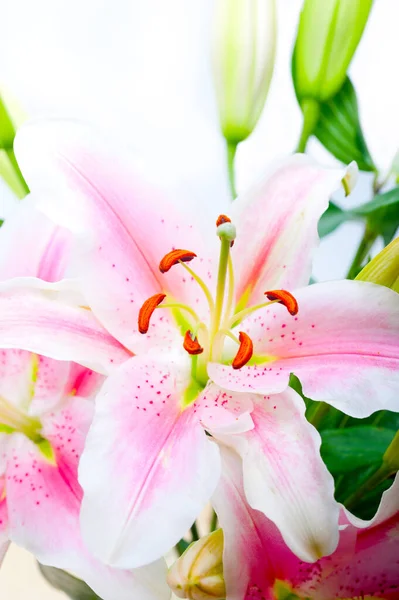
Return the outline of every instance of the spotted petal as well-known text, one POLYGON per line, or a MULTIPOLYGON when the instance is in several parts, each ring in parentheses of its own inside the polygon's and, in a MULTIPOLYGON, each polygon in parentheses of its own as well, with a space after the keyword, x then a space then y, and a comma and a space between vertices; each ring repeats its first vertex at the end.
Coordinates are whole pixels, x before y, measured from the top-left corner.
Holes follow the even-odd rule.
POLYGON ((81 521, 84 537, 89 549, 104 562, 119 567, 135 567, 151 562, 169 550, 186 533, 214 491, 219 475, 220 467, 217 447, 206 436, 193 409, 189 408, 183 411, 180 404, 182 391, 188 382, 189 369, 183 368, 170 357, 162 362, 147 356, 133 358, 118 369, 106 381, 96 400, 96 412, 80 465, 79 476, 84 492, 81 521))
POLYGON ((294 292, 300 309, 296 316, 289 315, 283 306, 274 304, 243 323, 244 328, 254 341, 255 352, 266 360, 264 364, 233 371, 230 367, 212 364, 208 368, 209 375, 220 386, 235 391, 267 393, 279 393, 288 383, 290 372, 295 373, 301 381, 305 395, 314 399, 326 401, 349 415, 362 418, 379 409, 398 411, 399 359, 399 295, 387 288, 364 282, 338 281, 313 285, 294 292))
POLYGON ((293 569, 286 569, 286 579, 300 596, 314 596, 321 600, 329 600, 336 597, 353 598, 371 597, 397 599, 399 594, 399 572, 398 567, 399 545, 399 477, 396 476, 394 483, 383 495, 377 514, 369 521, 364 521, 342 509, 342 522, 344 527, 341 531, 339 546, 334 554, 319 561, 313 566, 298 565, 293 569))
POLYGON ((79 510, 82 492, 77 480, 77 465, 92 413, 92 403, 77 398, 71 400, 67 407, 44 420, 43 433, 54 448, 54 461, 45 457, 31 441, 19 434, 12 435, 7 473, 6 497, 10 522, 9 527, 11 540, 31 552, 44 564, 69 570, 86 581, 104 600, 114 600, 115 596, 123 600, 134 600, 139 597, 148 600, 168 600, 169 593, 164 582, 166 566, 161 562, 133 572, 113 570, 97 561, 89 554, 82 541, 79 526, 79 510))
POLYGON ((338 505, 334 499, 334 482, 320 456, 320 436, 314 427, 308 423, 304 415, 305 407, 303 400, 293 389, 289 388, 283 393, 278 395, 258 398, 251 416, 254 424, 253 430, 234 436, 221 436, 216 434, 217 438, 236 449, 243 459, 244 485, 246 496, 251 507, 264 513, 279 529, 286 543, 292 551, 304 560, 312 562, 324 555, 332 553, 338 542, 338 505))

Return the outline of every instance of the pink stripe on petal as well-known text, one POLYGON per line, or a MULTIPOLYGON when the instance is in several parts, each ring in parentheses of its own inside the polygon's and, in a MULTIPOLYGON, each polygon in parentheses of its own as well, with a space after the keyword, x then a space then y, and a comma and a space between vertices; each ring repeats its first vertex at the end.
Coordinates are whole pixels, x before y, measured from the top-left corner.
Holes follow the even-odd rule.
POLYGON ((312 254, 319 241, 317 229, 318 220, 327 207, 329 198, 339 186, 348 169, 333 169, 323 168, 305 155, 294 155, 278 163, 264 178, 234 202, 232 217, 237 226, 237 236, 233 251, 234 262, 236 267, 238 285, 237 300, 249 289, 251 300, 254 304, 261 301, 264 292, 269 289, 292 289, 307 284, 310 277, 312 254))
POLYGON ((131 572, 113 569, 96 561, 88 552, 80 537, 79 514, 81 491, 76 475, 77 457, 68 446, 68 435, 73 436, 77 448, 82 446, 84 433, 88 425, 83 403, 77 399, 68 406, 68 412, 53 415, 52 425, 48 422, 46 426, 46 432, 59 447, 55 446, 57 465, 47 462, 30 441, 18 434, 13 435, 7 477, 7 499, 10 515, 10 536, 12 540, 34 554, 39 561, 45 564, 70 571, 87 582, 98 595, 105 600, 131 600, 136 597, 145 600, 168 600, 169 594, 165 580, 165 567, 162 562, 131 572), (66 430, 70 426, 74 427, 74 434, 66 430), (62 433, 63 439, 57 438, 57 431, 62 433), (50 435, 53 427, 55 435, 50 435))
POLYGON ((222 467, 222 478, 212 498, 212 503, 217 513, 220 525, 223 529, 224 537, 224 552, 223 561, 227 595, 226 600, 269 598, 273 598, 272 591, 275 579, 283 576, 287 567, 292 564, 296 565, 299 561, 285 545, 276 526, 260 512, 251 508, 246 499, 243 485, 242 472, 242 462, 239 456, 233 451, 221 445, 222 467))
POLYGON ((338 505, 334 499, 334 482, 320 456, 320 436, 314 427, 308 423, 304 415, 305 407, 303 400, 293 389, 289 388, 283 393, 264 397, 258 396, 255 408, 251 414, 255 427, 248 432, 233 436, 220 436, 216 433, 216 438, 235 448, 243 459, 244 485, 246 496, 251 507, 264 513, 279 529, 285 542, 297 556, 306 561, 312 562, 324 555, 333 552, 338 542, 338 505))
POLYGON ((169 550, 185 533, 209 499, 217 483, 220 467, 217 447, 207 438, 191 406, 182 412, 180 404, 182 391, 189 381, 189 364, 183 369, 171 359, 166 363, 148 356, 132 358, 107 379, 96 401, 96 412, 79 468, 79 478, 84 490, 81 521, 85 540, 90 550, 103 561, 118 567, 133 568, 154 560, 169 550))
POLYGON ((0 283, 0 348, 21 348, 59 360, 74 360, 105 374, 131 355, 101 325, 89 310, 73 304, 69 295, 75 290, 53 284, 48 284, 34 279, 22 278, 0 283))
POLYGON ((69 227, 76 233, 82 254, 78 263, 82 277, 82 285, 90 306, 109 330, 125 345, 136 353, 154 343, 158 337, 170 337, 168 312, 157 311, 151 341, 138 334, 137 321, 139 309, 145 300, 156 293, 166 291, 176 298, 192 305, 205 317, 208 313, 207 303, 200 289, 180 266, 163 276, 158 269, 159 262, 166 253, 175 248, 187 248, 199 255, 194 270, 208 282, 212 281, 214 264, 211 258, 216 255, 218 241, 214 233, 215 225, 213 219, 208 222, 203 216, 204 211, 190 195, 179 203, 174 195, 170 200, 153 187, 154 178, 143 174, 136 161, 121 152, 121 146, 76 121, 41 121, 22 129, 16 141, 16 152, 30 187, 40 195, 44 209, 55 217, 57 222, 69 227), (207 222, 206 238, 198 227, 202 221, 207 222), (210 253, 210 245, 216 251, 210 253), (49 203, 45 202, 46 193, 49 203))
POLYGON ((9 217, 1 228, 0 243, 0 280, 14 277, 31 276, 39 277, 46 281, 58 281, 63 277, 70 257, 71 235, 69 231, 57 226, 35 208, 31 201, 27 200, 16 208, 13 214, 9 217))

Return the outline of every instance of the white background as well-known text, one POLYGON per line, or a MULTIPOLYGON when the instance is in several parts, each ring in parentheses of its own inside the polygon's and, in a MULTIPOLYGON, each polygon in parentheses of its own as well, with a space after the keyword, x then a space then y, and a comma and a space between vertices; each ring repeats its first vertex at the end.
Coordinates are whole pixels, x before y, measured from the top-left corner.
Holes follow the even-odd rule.
MULTIPOLYGON (((199 206, 204 195, 218 196, 227 193, 223 141, 219 133, 209 65, 210 22, 213 0, 0 0, 1 33, 0 38, 0 84, 15 97, 28 116, 65 115, 87 119, 117 131, 153 168, 154 180, 177 180, 198 198, 199 206)), ((371 153, 380 168, 386 169, 399 146, 398 34, 399 0, 375 0, 370 20, 350 70, 359 98, 362 124, 371 153)), ((276 68, 267 104, 255 133, 240 147, 237 160, 238 189, 243 190, 262 170, 269 160, 293 151, 298 139, 301 121, 290 78, 290 60, 301 0, 278 0, 278 44, 276 68)), ((358 224, 348 224, 323 241, 315 261, 315 276, 319 279, 330 279, 344 276, 362 232, 358 224)), ((47 596, 28 564, 16 551, 6 561, 0 576, 0 593, 2 600, 45 600, 58 597, 55 593, 47 596)), ((343 201, 345 206, 369 200, 369 179, 364 175, 353 197, 343 201)), ((315 141, 308 148, 316 158, 328 164, 335 162, 315 141)), ((0 188, 0 210, 6 211, 7 191, 0 188)))

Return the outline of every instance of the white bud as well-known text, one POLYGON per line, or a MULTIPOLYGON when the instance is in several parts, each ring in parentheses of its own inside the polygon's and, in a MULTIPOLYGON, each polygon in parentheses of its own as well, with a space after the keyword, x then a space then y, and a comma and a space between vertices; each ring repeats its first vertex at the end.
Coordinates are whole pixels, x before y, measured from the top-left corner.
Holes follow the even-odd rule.
POLYGON ((274 0, 216 0, 213 40, 213 72, 222 132, 228 142, 235 145, 251 134, 262 112, 269 88, 274 66, 276 39, 276 13, 274 0))

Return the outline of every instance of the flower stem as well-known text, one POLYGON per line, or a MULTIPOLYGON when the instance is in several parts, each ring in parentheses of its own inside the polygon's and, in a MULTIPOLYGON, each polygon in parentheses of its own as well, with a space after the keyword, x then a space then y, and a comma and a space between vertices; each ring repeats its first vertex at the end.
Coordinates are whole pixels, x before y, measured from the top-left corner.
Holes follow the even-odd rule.
POLYGON ((232 198, 233 201, 237 196, 235 184, 235 166, 234 166, 237 147, 238 143, 227 141, 227 162, 229 181, 232 198))
POLYGON ((366 222, 365 230, 354 258, 348 272, 347 277, 349 279, 354 279, 358 274, 366 257, 374 243, 376 239, 378 234, 371 230, 366 222))
POLYGON ((314 100, 309 98, 309 99, 304 100, 301 106, 303 114, 303 122, 302 129, 300 137, 296 151, 301 153, 305 152, 308 141, 310 137, 313 133, 317 124, 319 118, 320 112, 320 106, 318 102, 314 100))

